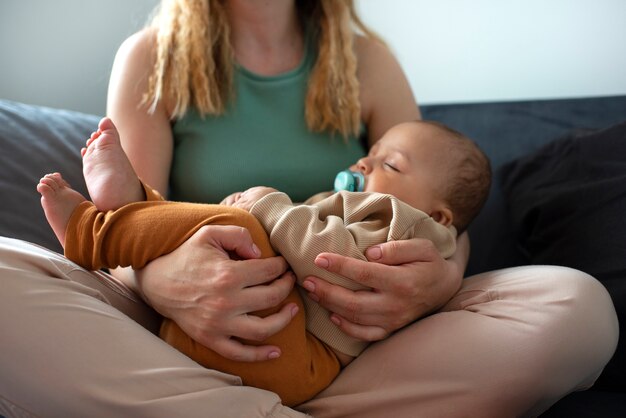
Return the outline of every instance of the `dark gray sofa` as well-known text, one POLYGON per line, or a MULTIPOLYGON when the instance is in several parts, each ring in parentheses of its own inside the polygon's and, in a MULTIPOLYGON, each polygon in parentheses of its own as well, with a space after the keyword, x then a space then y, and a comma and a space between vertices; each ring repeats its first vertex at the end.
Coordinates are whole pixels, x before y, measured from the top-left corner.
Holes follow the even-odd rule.
MULTIPOLYGON (((546 143, 558 143, 563 136, 577 137, 609 127, 626 119, 626 96, 559 100, 421 106, 424 118, 441 121, 461 131, 477 141, 491 159, 495 174, 492 192, 485 208, 470 228, 472 251, 467 274, 536 262, 536 255, 528 245, 528 232, 523 228, 536 221, 538 210, 536 202, 514 201, 526 179, 516 164, 538 160, 546 143)), ((87 137, 96 127, 100 117, 0 100, 0 235, 28 240, 58 251, 60 247, 44 219, 35 186, 42 174, 59 170, 73 186, 86 194, 82 178, 79 150, 87 137)), ((590 390, 569 395, 544 415, 550 417, 622 417, 626 408, 625 350, 621 343, 616 355, 596 386, 590 390)), ((612 264, 611 276, 604 282, 611 293, 620 316, 624 314, 625 293, 623 264, 612 264)), ((617 229, 626 237, 626 222, 622 220, 617 229)), ((626 193, 612 200, 624 206, 626 193)), ((626 238, 621 238, 620 244, 626 258, 626 238)), ((585 239, 577 243, 577 248, 592 244, 585 239)), ((626 154, 615 156, 626 165, 626 154)), ((560 159, 558 152, 552 150, 552 158, 560 159)), ((560 264, 570 265, 566 260, 559 259, 560 264)))
MULTIPOLYGON (((483 210, 469 229, 472 246, 467 275, 504 267, 528 264, 559 264, 581 269, 597 277, 609 289, 620 320, 620 335, 626 334, 626 196, 626 96, 472 104, 422 106, 423 118, 441 121, 457 129, 477 141, 490 158, 495 174, 490 197, 483 210), (559 229, 557 219, 540 219, 555 216, 554 206, 558 206, 560 218, 567 219, 571 207, 583 207, 590 212, 588 224, 594 228, 605 223, 610 232, 602 235, 567 229, 565 224, 559 229), (561 244, 565 241, 571 251, 550 248, 549 243, 537 244, 531 239, 535 228, 548 222, 556 223, 557 227, 549 237, 561 244), (565 146, 574 141, 591 146, 574 151, 569 153, 565 146), (610 201, 601 203, 594 194, 612 194, 610 201), (540 171, 534 177, 530 177, 528 168, 540 171), (584 258, 586 254, 593 254, 594 262, 584 258), (611 167, 599 173, 598 167, 611 167), (515 193, 525 194, 520 199, 515 193), (590 161, 583 165, 581 159, 590 161)), ((571 394, 552 407, 542 417, 587 418, 616 418, 626 416, 626 342, 621 337, 616 353, 592 389, 571 394)))

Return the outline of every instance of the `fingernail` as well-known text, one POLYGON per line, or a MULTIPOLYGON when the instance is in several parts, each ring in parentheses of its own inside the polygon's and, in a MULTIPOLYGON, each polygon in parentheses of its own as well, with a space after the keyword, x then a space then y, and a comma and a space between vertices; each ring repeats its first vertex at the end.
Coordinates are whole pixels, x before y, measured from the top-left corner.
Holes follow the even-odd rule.
POLYGON ((308 280, 305 280, 302 285, 306 290, 310 292, 314 292, 315 290, 315 284, 312 282, 308 280))
POLYGON ((372 247, 367 250, 367 257, 371 260, 377 260, 381 258, 382 256, 382 250, 377 246, 373 247, 372 247))
POLYGON ((256 244, 253 243, 252 246, 252 250, 254 254, 258 257, 260 257, 261 253, 260 249, 258 248, 256 244))
POLYGON ((340 326, 341 322, 339 318, 336 316, 331 314, 330 319, 335 325, 340 326))
POLYGON ((291 314, 292 318, 295 317, 299 310, 298 306, 296 305, 294 305, 291 309, 291 314))
POLYGON ((318 257, 315 259, 315 263, 317 266, 325 269, 329 267, 329 260, 323 257, 318 257))
POLYGON ((269 353, 268 358, 271 359, 275 359, 280 357, 280 353, 276 351, 273 351, 269 353))

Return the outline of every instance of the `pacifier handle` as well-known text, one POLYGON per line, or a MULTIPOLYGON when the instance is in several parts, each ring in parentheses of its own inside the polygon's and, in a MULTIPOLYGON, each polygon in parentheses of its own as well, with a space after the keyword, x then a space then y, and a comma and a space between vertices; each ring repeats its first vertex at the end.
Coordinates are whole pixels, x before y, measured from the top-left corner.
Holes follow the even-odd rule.
POLYGON ((343 170, 337 174, 334 183, 334 189, 336 192, 344 190, 354 192, 362 192, 364 189, 364 183, 365 181, 364 176, 362 173, 349 170, 343 170))

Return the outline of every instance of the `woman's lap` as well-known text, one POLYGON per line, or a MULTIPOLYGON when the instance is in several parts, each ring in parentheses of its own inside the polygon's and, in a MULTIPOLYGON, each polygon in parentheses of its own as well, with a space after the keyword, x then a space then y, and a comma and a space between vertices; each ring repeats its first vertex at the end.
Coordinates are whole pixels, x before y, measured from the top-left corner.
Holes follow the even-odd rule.
MULTIPOLYGON (((617 337, 617 323, 609 296, 598 282, 581 272, 557 267, 524 267, 482 274, 465 280, 461 291, 438 313, 424 319, 371 346, 343 372, 327 390, 298 409, 319 417, 379 416, 393 411, 394 416, 428 417, 466 415, 494 416, 521 415, 529 409, 535 416, 567 392, 588 387, 611 356, 617 337)), ((200 367, 154 336, 161 318, 122 285, 80 269, 58 255, 19 241, 0 238, 0 321, 3 330, 0 387, 0 411, 9 406, 33 412, 51 414, 51 408, 81 410, 93 416, 134 414, 204 416, 236 407, 246 416, 302 416, 279 406, 276 395, 264 391, 237 386, 239 379, 200 367)))
POLYGON ((617 322, 610 298, 599 282, 584 273, 564 268, 544 266, 529 266, 490 272, 465 279, 461 290, 441 311, 407 327, 386 340, 373 345, 343 371, 331 386, 300 409, 317 417, 366 417, 386 416, 391 411, 395 417, 514 416, 536 416, 567 393, 589 387, 613 353, 617 339, 617 322))
POLYGON ((228 407, 235 415, 248 417, 283 416, 304 416, 280 405, 280 399, 272 393, 252 388, 241 387, 239 378, 203 368, 162 341, 153 333, 162 319, 129 291, 108 276, 89 273, 55 253, 20 241, 0 238, 0 328, 3 332, 0 344, 0 413, 10 416, 63 416, 70 412, 85 416, 182 416, 191 417, 219 416, 228 407), (130 318, 127 313, 150 328, 152 332, 130 318))

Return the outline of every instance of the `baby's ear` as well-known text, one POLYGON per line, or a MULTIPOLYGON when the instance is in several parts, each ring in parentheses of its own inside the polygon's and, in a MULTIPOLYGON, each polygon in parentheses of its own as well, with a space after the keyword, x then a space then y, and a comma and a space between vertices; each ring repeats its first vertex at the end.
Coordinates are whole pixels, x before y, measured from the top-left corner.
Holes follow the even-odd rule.
POLYGON ((430 215, 436 222, 441 224, 447 227, 451 226, 453 221, 453 214, 450 208, 446 206, 441 207, 436 209, 430 215))

